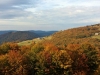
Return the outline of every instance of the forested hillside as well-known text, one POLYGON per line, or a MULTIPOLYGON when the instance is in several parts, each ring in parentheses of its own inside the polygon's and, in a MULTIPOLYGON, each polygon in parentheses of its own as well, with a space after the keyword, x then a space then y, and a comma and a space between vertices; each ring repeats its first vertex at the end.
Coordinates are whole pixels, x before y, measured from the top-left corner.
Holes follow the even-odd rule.
POLYGON ((32 32, 26 31, 14 31, 16 32, 12 31, 14 32, 10 32, 0 35, 0 43, 9 42, 17 42, 31 39, 39 37, 40 36, 32 32))
POLYGON ((57 32, 52 35, 52 39, 51 40, 54 44, 59 45, 66 45, 70 43, 73 43, 78 44, 84 42, 82 41, 87 42, 94 44, 93 43, 95 44, 100 43, 98 37, 99 39, 100 33, 100 24, 96 24, 94 25, 86 26, 82 27, 74 28, 62 31, 57 32), (92 38, 93 37, 95 38, 92 38))
POLYGON ((33 41, 31 44, 25 45, 20 45, 16 43, 11 42, 7 43, 2 43, 4 44, 0 45, 0 75, 100 75, 100 39, 99 39, 95 37, 94 39, 94 36, 98 36, 99 37, 100 24, 95 24, 97 25, 86 26, 84 27, 74 28, 62 31, 57 32, 50 36, 48 36, 52 38, 48 39, 42 39, 42 41, 38 42, 37 43, 33 41))
POLYGON ((33 30, 25 31, 19 31, 9 30, 7 31, 0 31, 0 44, 4 43, 5 42, 15 42, 13 41, 18 42, 27 40, 31 40, 35 38, 48 36, 58 31, 42 31, 38 30, 38 31, 33 30))

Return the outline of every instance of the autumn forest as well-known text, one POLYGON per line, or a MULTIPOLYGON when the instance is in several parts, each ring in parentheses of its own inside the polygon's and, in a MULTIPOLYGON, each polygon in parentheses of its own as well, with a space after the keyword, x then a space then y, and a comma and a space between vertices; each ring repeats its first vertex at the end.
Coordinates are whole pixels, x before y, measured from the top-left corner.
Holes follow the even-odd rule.
POLYGON ((86 26, 82 27, 74 28, 56 32, 55 33, 47 37, 39 40, 42 40, 38 42, 32 41, 30 44, 26 45, 22 45, 18 44, 22 41, 14 42, 6 42, 1 44, 0 47, 0 75, 100 75, 100 34, 99 36, 100 28, 100 24, 96 24, 94 25, 86 26))

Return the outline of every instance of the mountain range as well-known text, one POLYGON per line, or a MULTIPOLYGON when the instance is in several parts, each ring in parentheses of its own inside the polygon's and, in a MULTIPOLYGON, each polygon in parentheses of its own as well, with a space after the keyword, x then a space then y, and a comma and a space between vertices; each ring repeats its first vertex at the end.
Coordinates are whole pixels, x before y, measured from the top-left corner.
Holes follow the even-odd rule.
POLYGON ((9 30, 7 31, 0 31, 0 44, 1 44, 5 42, 18 42, 26 40, 31 40, 35 38, 48 36, 54 33, 55 32, 57 31, 36 31, 32 30, 28 31, 17 31, 9 30))

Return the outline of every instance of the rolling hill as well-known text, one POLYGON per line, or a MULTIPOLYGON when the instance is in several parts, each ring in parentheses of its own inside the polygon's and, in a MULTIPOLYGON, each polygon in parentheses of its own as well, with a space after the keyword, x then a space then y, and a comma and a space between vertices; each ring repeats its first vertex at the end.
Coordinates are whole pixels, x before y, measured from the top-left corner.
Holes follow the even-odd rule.
MULTIPOLYGON (((58 31, 48 31, 36 30, 29 30, 27 31, 32 32, 40 36, 41 37, 49 36, 50 35, 58 31)), ((15 32, 17 30, 7 30, 3 31, 0 31, 0 35, 10 32, 15 32)))
POLYGON ((39 37, 40 36, 32 32, 26 31, 14 31, 16 32, 12 31, 14 32, 10 32, 0 35, 0 43, 7 42, 21 41, 28 40, 39 37))
POLYGON ((7 31, 0 31, 0 44, 4 42, 9 42, 18 41, 16 42, 20 41, 31 40, 35 38, 48 36, 58 31, 43 31, 39 30, 37 31, 33 30, 25 31, 19 31, 9 30, 7 31))
POLYGON ((100 42, 100 39, 97 38, 100 38, 100 24, 96 24, 94 25, 85 26, 83 27, 73 28, 61 31, 54 33, 52 36, 51 42, 57 45, 66 45, 70 43, 78 43, 87 42, 97 44, 99 43, 99 46, 100 44, 99 40, 100 42))
POLYGON ((41 41, 48 41, 48 38, 50 37, 49 41, 56 45, 63 46, 61 45, 65 46, 70 43, 74 43, 77 44, 85 42, 91 43, 96 45, 100 45, 100 24, 94 24, 96 25, 92 25, 81 27, 73 28, 61 31, 55 32, 55 33, 47 37, 44 37, 40 39, 27 40, 19 43, 19 44, 23 45, 21 44, 25 45, 29 44, 28 45, 32 43, 32 42, 41 41), (94 35, 97 34, 99 35, 94 35))
POLYGON ((21 75, 19 74, 28 75, 100 75, 100 24, 96 24, 96 25, 87 26, 69 29, 67 30, 57 32, 51 35, 46 37, 43 37, 35 38, 39 36, 38 35, 32 32, 27 31, 23 31, 11 32, 4 34, 1 36, 0 37, 1 40, 10 40, 10 41, 27 39, 27 38, 31 39, 32 36, 32 40, 27 40, 22 42, 16 43, 15 42, 5 43, 1 45, 0 46, 0 75, 6 75, 4 74, 11 75, 21 75), (34 38, 36 39, 33 39, 34 38))

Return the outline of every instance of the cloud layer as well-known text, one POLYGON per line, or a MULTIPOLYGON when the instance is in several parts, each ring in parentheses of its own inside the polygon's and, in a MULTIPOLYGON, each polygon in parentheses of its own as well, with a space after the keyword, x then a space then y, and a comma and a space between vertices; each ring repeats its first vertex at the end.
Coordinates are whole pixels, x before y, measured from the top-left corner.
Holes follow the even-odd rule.
POLYGON ((0 2, 0 30, 34 30, 61 30, 69 28, 74 27, 82 26, 91 24, 100 23, 100 4, 100 0, 95 0, 97 1, 91 0, 76 0, 78 1, 72 0, 23 0, 3 0, 1 1, 0 2))

